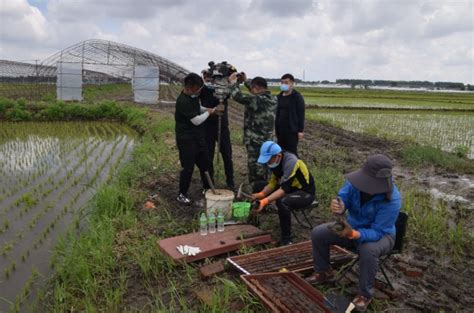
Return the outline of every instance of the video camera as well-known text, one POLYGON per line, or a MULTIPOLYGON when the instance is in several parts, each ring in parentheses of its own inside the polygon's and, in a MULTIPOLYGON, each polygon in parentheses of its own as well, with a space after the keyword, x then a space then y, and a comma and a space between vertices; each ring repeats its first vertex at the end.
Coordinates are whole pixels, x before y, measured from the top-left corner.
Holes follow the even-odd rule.
MULTIPOLYGON (((211 61, 207 64, 209 65, 209 70, 208 68, 207 73, 211 78, 211 84, 215 91, 214 96, 220 100, 220 101, 224 101, 230 94, 231 90, 230 89, 231 85, 228 79, 229 76, 237 71, 235 67, 225 61, 216 64, 215 62, 211 61)), ((242 76, 239 72, 237 75, 240 80, 241 75, 242 76)))
POLYGON ((237 71, 235 67, 225 61, 223 61, 220 63, 216 64, 212 61, 208 62, 209 68, 209 72, 212 78, 215 79, 226 78, 230 76, 233 73, 237 71))

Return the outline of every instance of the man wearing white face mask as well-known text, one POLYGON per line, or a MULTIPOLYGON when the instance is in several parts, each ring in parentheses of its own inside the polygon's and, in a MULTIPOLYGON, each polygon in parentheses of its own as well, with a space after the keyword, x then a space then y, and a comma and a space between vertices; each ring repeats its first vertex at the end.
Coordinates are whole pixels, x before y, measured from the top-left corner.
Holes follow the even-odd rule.
POLYGON ((286 245, 291 244, 291 210, 305 207, 311 204, 315 197, 315 187, 314 180, 305 163, 292 153, 284 150, 276 143, 272 141, 266 141, 261 147, 258 163, 267 165, 270 169, 272 173, 270 180, 260 192, 252 194, 252 200, 260 200, 260 204, 256 213, 260 213, 270 202, 276 201, 280 221, 281 235, 281 244, 286 245))
POLYGON ((305 104, 303 96, 298 91, 294 89, 294 77, 290 74, 285 74, 281 77, 280 94, 277 96, 278 102, 275 121, 275 129, 278 141, 278 143, 284 150, 289 151, 297 155, 297 146, 299 140, 303 139, 304 135, 305 104))
POLYGON ((202 78, 195 73, 190 73, 184 79, 184 87, 176 102, 175 119, 175 125, 176 141, 179 152, 179 157, 182 168, 180 173, 179 190, 179 194, 176 198, 178 202, 189 206, 191 202, 187 195, 195 165, 197 165, 200 171, 202 184, 204 189, 209 189, 210 187, 204 173, 210 169, 210 161, 205 136, 205 130, 203 123, 211 115, 215 113, 215 108, 205 108, 200 106, 199 96, 204 84, 202 78))

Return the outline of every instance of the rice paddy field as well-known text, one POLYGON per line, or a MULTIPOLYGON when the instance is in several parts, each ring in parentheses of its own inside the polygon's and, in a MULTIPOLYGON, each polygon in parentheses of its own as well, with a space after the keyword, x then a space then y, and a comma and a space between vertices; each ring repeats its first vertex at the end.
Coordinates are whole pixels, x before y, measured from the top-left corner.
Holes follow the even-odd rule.
MULTIPOLYGON (((390 109, 413 109, 436 110, 451 110, 474 111, 474 92, 451 92, 429 91, 404 91, 382 90, 337 89, 331 88, 320 88, 302 87, 304 88, 296 88, 304 95, 306 104, 322 107, 337 108, 347 107, 348 108, 365 108, 369 109, 373 108, 390 109)), ((274 88, 273 92, 278 92, 274 88)))
POLYGON ((80 224, 83 206, 93 197, 97 188, 110 180, 121 163, 128 158, 133 148, 136 135, 133 130, 118 123, 104 122, 27 122, 15 123, 1 121, 0 126, 0 270, 0 288, 1 292, 0 311, 14 307, 18 308, 32 293, 33 287, 40 281, 48 278, 55 266, 55 258, 52 251, 60 236, 69 228, 80 224))
POLYGON ((395 111, 385 110, 341 110, 319 109, 310 109, 306 114, 308 118, 321 122, 329 123, 350 131, 359 132, 370 134, 380 137, 404 141, 412 141, 424 145, 429 145, 447 151, 456 151, 466 150, 466 154, 471 158, 474 158, 474 113, 468 112, 461 113, 455 112, 418 111, 400 110, 395 111))

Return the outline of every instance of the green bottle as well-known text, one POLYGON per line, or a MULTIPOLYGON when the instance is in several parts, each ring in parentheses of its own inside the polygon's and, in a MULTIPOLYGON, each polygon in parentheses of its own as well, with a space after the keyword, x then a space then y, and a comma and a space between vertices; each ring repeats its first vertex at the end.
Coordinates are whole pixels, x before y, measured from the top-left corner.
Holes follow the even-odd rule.
POLYGON ((204 213, 202 213, 200 219, 200 234, 204 236, 207 235, 208 228, 207 227, 207 221, 206 214, 204 213))
POLYGON ((224 217, 223 210, 221 209, 218 210, 217 223, 217 231, 219 232, 223 232, 224 230, 224 217))

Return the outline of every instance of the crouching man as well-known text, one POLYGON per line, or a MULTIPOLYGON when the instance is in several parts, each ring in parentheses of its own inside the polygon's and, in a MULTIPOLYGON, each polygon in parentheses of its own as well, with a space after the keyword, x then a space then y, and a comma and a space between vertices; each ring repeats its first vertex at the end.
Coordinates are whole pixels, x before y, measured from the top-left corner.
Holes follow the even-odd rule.
POLYGON ((260 192, 252 194, 252 200, 259 200, 260 205, 256 213, 260 213, 270 202, 276 201, 280 223, 281 233, 281 245, 287 245, 292 243, 291 222, 291 210, 303 208, 311 204, 315 197, 315 188, 314 179, 303 161, 299 160, 297 156, 290 152, 283 151, 279 145, 271 141, 265 141, 261 147, 258 163, 262 164, 266 164, 272 173, 270 180, 263 188, 260 192))
POLYGON ((332 213, 342 215, 348 210, 347 221, 343 219, 344 229, 335 229, 332 223, 323 224, 313 228, 312 235, 313 256, 315 273, 307 279, 311 283, 319 284, 331 282, 335 277, 335 273, 330 266, 330 245, 336 245, 357 250, 360 257, 359 265, 360 271, 358 294, 352 301, 358 311, 365 311, 373 298, 375 277, 379 267, 379 257, 389 252, 394 246, 396 229, 395 224, 401 208, 401 199, 400 194, 392 179, 392 164, 389 158, 380 154, 369 156, 362 168, 345 176, 347 180, 338 193, 338 199, 333 199, 330 206, 332 213))

